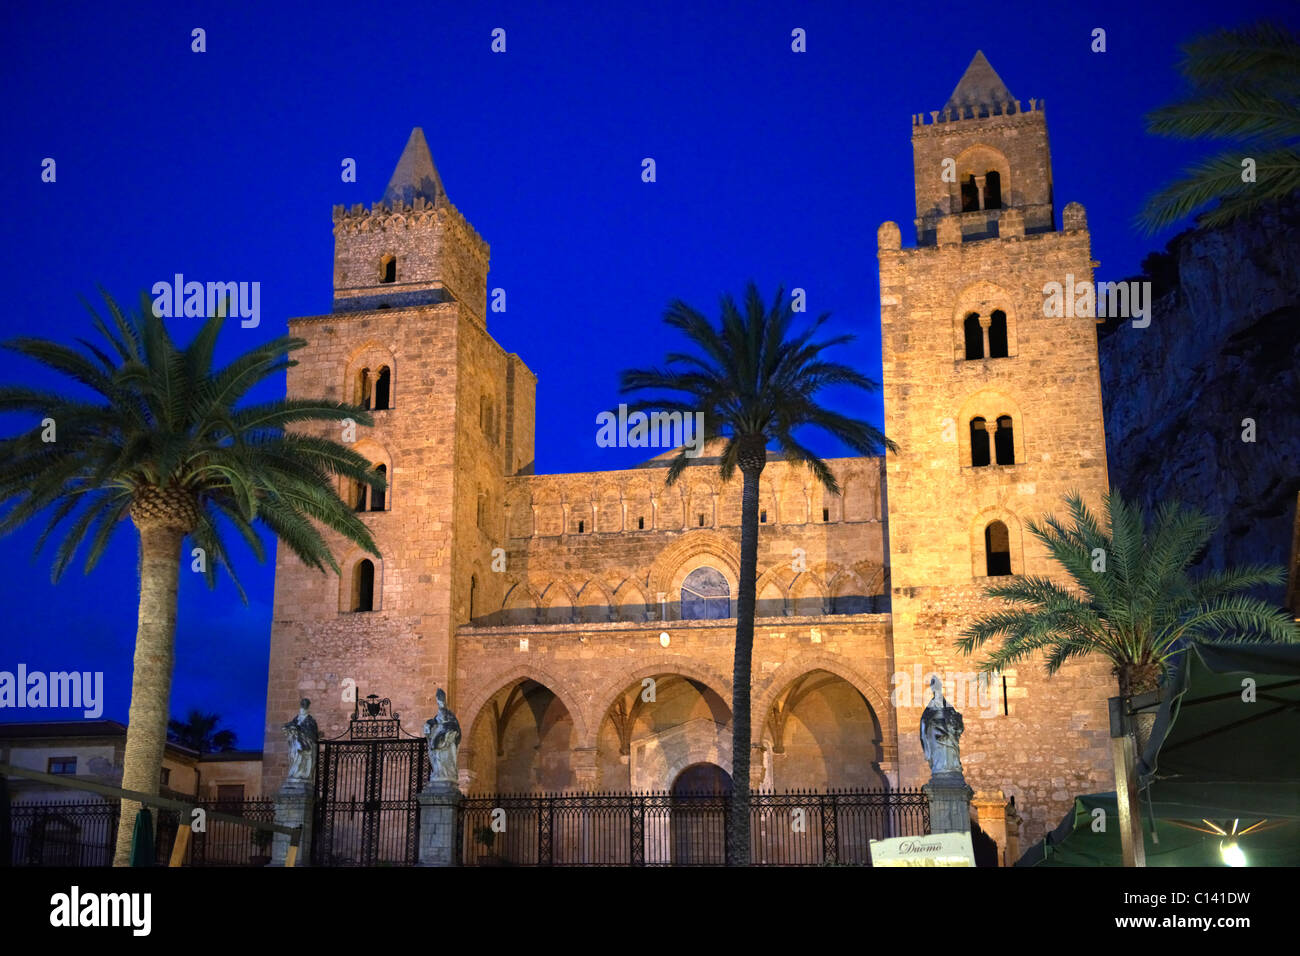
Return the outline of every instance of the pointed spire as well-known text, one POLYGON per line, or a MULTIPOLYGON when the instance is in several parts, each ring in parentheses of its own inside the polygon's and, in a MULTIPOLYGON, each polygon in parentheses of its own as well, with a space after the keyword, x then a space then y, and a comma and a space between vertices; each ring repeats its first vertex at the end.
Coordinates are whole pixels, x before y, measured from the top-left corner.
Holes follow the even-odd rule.
POLYGON ((1015 99, 982 52, 977 51, 944 107, 944 113, 951 109, 958 110, 960 116, 964 116, 966 107, 973 107, 977 116, 981 107, 986 107, 991 114, 995 104, 1002 104, 1015 99))
POLYGON ((418 195, 431 203, 446 195, 421 127, 414 127, 381 200, 386 203, 399 202, 410 205, 418 195))

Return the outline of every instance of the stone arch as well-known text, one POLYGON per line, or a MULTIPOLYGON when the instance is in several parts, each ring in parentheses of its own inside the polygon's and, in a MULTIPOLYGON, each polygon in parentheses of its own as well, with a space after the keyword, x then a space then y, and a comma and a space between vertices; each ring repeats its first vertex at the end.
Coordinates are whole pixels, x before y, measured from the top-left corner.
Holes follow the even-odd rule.
MULTIPOLYGON (((718 696, 727 707, 730 715, 732 696, 732 681, 709 666, 685 657, 663 656, 623 672, 619 677, 605 683, 603 689, 591 698, 597 706, 604 705, 597 720, 590 721, 588 726, 594 724, 596 731, 614 709, 618 698, 630 688, 642 685, 644 679, 667 675, 684 677, 704 686, 718 696)), ((596 747, 596 737, 584 738, 583 747, 596 747)))
POLYGON ((648 574, 648 587, 651 597, 657 600, 658 593, 663 592, 668 600, 674 600, 672 592, 680 590, 681 579, 701 563, 708 563, 722 572, 732 586, 732 593, 736 594, 736 585, 739 579, 739 557, 735 542, 728 536, 707 529, 684 535, 663 549, 655 559, 648 574), (704 556, 710 560, 695 560, 704 556))
POLYGON ((539 597, 525 582, 520 581, 514 583, 507 591, 502 601, 501 614, 502 623, 508 625, 512 624, 529 625, 536 623, 541 602, 539 597))
POLYGON ((578 705, 581 698, 575 688, 552 672, 532 664, 518 664, 475 683, 477 688, 491 688, 491 691, 476 690, 466 695, 465 703, 454 708, 472 716, 468 725, 469 733, 465 739, 470 739, 478 728, 479 722, 484 718, 486 705, 497 694, 524 680, 532 680, 548 688, 566 708, 574 722, 574 738, 579 744, 588 738, 588 714, 578 705))
POLYGON ((789 600, 792 616, 817 616, 828 612, 829 593, 819 574, 811 570, 797 574, 789 590, 789 600))
POLYGON ((755 592, 757 604, 756 613, 758 617, 772 617, 786 615, 789 606, 790 586, 798 574, 791 569, 790 562, 784 562, 765 569, 757 576, 755 592))
POLYGON ((763 739, 765 722, 768 714, 778 697, 798 678, 813 671, 822 670, 841 678, 854 687, 866 700, 881 726, 883 751, 882 770, 887 764, 892 770, 897 759, 897 735, 896 716, 887 695, 880 692, 872 681, 844 660, 826 651, 807 651, 783 663, 765 679, 756 683, 752 693, 751 718, 751 741, 758 742, 763 739))
POLYGON ((1006 527, 1010 556, 1010 574, 1015 575, 1024 575, 1023 534, 1022 523, 1015 514, 1001 506, 990 506, 980 511, 973 520, 970 529, 971 565, 973 578, 987 578, 985 531, 992 522, 1000 522, 1006 527))
POLYGON ((979 280, 965 287, 956 295, 952 315, 953 354, 955 361, 966 361, 966 340, 965 331, 967 318, 973 314, 980 316, 980 321, 990 320, 994 311, 1001 311, 1005 316, 1007 356, 1012 357, 1018 354, 1017 325, 1017 312, 1012 295, 1003 287, 987 280, 979 280))
POLYGON ((571 623, 577 604, 576 593, 570 585, 562 580, 554 580, 549 583, 542 592, 539 607, 539 621, 545 624, 564 624, 571 623))
POLYGON ((622 621, 641 622, 651 619, 653 602, 649 600, 643 588, 629 577, 616 588, 614 595, 614 615, 616 620, 622 621))
MULTIPOLYGON (((1015 464, 1028 462, 1026 447, 1026 425, 1019 402, 1008 392, 998 389, 986 388, 969 395, 962 404, 957 414, 956 425, 959 468, 972 468, 971 421, 981 417, 989 428, 1001 417, 1008 416, 1012 419, 1014 456, 1015 464)), ((988 448, 991 456, 994 448, 991 434, 988 448)))
MULTIPOLYGON (((813 496, 810 475, 806 470, 791 466, 788 473, 781 482, 779 502, 779 524, 799 525, 809 523, 814 517, 811 511, 813 496)), ((815 518, 820 519, 819 513, 815 518)))
POLYGON ((613 596, 608 587, 599 578, 592 578, 585 582, 577 593, 575 600, 575 612, 579 621, 588 622, 605 622, 611 620, 615 606, 613 596))

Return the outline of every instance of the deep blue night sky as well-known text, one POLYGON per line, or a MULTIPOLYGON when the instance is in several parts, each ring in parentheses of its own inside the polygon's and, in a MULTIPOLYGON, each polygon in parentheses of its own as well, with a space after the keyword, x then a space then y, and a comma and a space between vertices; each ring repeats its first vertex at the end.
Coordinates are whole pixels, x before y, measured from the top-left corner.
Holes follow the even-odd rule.
MULTIPOLYGON (((35 334, 68 341, 93 334, 81 302, 102 285, 122 302, 179 271, 194 279, 261 281, 262 323, 256 330, 227 326, 223 357, 286 332, 286 318, 329 311, 332 273, 331 205, 376 201, 413 126, 423 127, 450 198, 492 247, 489 286, 507 289, 508 312, 489 315, 489 330, 538 374, 537 471, 581 471, 631 466, 646 453, 596 447, 594 415, 615 402, 621 369, 658 362, 672 344, 659 323, 666 302, 677 296, 712 314, 719 295, 755 279, 769 296, 778 285, 805 287, 811 313, 833 312, 833 329, 860 335, 839 357, 880 377, 875 234, 882 220, 896 220, 914 241, 910 114, 941 108, 978 47, 1018 99, 1046 98, 1058 210, 1074 199, 1087 207, 1100 279, 1125 277, 1176 231, 1144 239, 1130 225, 1142 199, 1206 149, 1144 134, 1143 113, 1180 95, 1177 44, 1221 26, 1290 16, 1291 2, 1045 5, 1038 3, 952 5, 831 3, 609 4, 593 12, 577 4, 316 3, 305 4, 156 4, 140 9, 89 10, 68 3, 5 4, 0 33, 6 143, 0 161, 5 191, 0 338, 35 334), (490 53, 490 30, 507 30, 507 54, 490 53), (808 53, 789 51, 794 27, 807 30, 808 53), (343 158, 356 158, 358 183, 340 182, 343 158), (192 28, 207 30, 207 53, 190 52, 192 28), (1107 29, 1107 53, 1089 51, 1094 27, 1107 29), (658 182, 641 182, 642 158, 656 159, 658 182), (43 158, 57 161, 57 183, 40 182, 43 158)), ((50 549, 32 561, 35 526, 0 541, 0 573, 7 599, 0 669, 105 671, 105 717, 126 721, 136 612, 135 533, 124 525, 101 565, 88 577, 76 566, 57 587, 49 584, 50 549)), ((233 544, 251 602, 244 607, 228 582, 208 593, 197 575, 182 575, 172 712, 218 710, 247 747, 261 747, 273 571, 233 544)), ((2 366, 5 381, 51 382, 31 363, 9 356, 2 366)), ((0 719, 67 718, 69 712, 4 711, 0 719)), ((198 321, 179 319, 172 330, 184 342, 198 321)), ((879 396, 860 412, 880 422, 879 396)), ((32 423, 6 418, 6 435, 32 423)), ((284 394, 280 379, 259 397, 284 394)))

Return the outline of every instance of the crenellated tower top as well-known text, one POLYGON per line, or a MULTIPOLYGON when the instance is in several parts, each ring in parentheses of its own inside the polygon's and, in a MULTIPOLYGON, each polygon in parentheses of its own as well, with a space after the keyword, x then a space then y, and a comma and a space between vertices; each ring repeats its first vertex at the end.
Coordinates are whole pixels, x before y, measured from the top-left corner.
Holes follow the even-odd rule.
POLYGON ((414 128, 383 195, 374 205, 334 206, 333 215, 335 241, 334 312, 410 307, 457 300, 485 325, 487 275, 490 247, 449 200, 421 128, 414 128))

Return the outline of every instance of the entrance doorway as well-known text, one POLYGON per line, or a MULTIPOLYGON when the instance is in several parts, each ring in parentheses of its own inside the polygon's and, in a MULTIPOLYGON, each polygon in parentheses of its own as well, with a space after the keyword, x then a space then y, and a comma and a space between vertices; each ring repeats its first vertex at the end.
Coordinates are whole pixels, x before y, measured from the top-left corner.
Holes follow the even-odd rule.
POLYGON ((732 777, 721 767, 712 763, 697 763, 682 770, 672 784, 670 804, 671 858, 672 865, 723 865, 725 861, 727 807, 732 790, 732 777))

